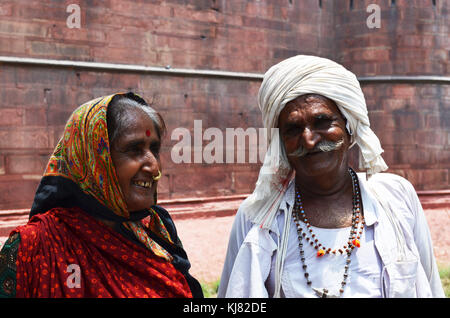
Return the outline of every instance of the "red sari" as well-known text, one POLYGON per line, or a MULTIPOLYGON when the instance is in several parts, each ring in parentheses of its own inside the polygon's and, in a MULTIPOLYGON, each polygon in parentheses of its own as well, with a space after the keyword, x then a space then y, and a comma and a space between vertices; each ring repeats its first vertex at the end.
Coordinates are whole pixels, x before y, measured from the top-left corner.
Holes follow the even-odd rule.
POLYGON ((150 250, 140 246, 121 235, 78 208, 55 208, 45 213, 36 215, 25 225, 19 227, 10 234, 20 233, 21 240, 17 256, 17 274, 16 297, 138 297, 142 298, 151 297, 192 297, 192 293, 184 276, 169 262, 163 258, 157 256, 150 250))

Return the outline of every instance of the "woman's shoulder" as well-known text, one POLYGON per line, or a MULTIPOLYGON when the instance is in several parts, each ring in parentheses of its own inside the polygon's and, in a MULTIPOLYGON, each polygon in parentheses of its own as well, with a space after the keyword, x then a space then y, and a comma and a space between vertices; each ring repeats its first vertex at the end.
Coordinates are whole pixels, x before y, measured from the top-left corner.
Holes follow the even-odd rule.
POLYGON ((17 227, 12 233, 20 233, 21 239, 22 242, 36 244, 39 242, 39 238, 52 228, 54 228, 55 223, 61 224, 61 218, 65 217, 70 216, 79 211, 79 208, 70 208, 56 207, 58 208, 53 208, 46 212, 37 214, 31 217, 29 221, 25 224, 17 227))

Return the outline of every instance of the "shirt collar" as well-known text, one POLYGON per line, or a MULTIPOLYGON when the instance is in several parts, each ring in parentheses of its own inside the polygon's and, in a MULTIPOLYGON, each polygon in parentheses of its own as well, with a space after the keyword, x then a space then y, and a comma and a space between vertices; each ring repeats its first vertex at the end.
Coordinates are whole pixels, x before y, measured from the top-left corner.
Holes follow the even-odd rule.
POLYGON ((293 178, 290 182, 288 186, 283 199, 280 204, 279 211, 279 212, 284 211, 282 212, 286 212, 288 211, 290 207, 294 205, 295 195, 295 178, 293 178))
POLYGON ((377 200, 373 196, 368 188, 366 177, 366 173, 358 173, 357 175, 358 177, 360 188, 361 197, 363 205, 364 218, 366 226, 370 226, 378 222, 378 212, 379 208, 377 204, 376 205, 377 200))

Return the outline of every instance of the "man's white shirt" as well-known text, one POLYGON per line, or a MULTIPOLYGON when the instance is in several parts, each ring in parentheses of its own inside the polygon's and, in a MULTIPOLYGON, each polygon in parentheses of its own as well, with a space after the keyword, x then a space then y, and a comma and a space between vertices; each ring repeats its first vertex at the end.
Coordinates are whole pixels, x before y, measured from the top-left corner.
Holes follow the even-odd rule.
MULTIPOLYGON (((412 185, 405 179, 396 175, 385 173, 378 173, 371 177, 369 186, 364 174, 358 174, 366 224, 361 239, 361 247, 353 250, 348 276, 342 297, 445 297, 433 252, 430 232, 420 202, 412 185), (400 260, 398 254, 398 241, 384 210, 370 188, 375 186, 378 193, 388 202, 400 222, 405 243, 401 247, 403 256, 400 260)), ((326 288, 332 294, 338 295, 343 277, 346 255, 338 255, 328 254, 320 258, 316 257, 317 251, 307 243, 303 245, 311 286, 307 286, 301 261, 296 226, 291 216, 295 193, 295 185, 292 180, 285 193, 274 222, 269 230, 251 222, 241 208, 238 210, 232 229, 218 293, 218 297, 235 297, 240 298, 263 297, 274 297, 277 277, 280 276, 280 297, 318 297, 312 287, 319 289, 326 288), (284 230, 286 214, 290 219, 289 236, 283 265, 280 274, 275 271, 277 255, 284 230)), ((313 227, 314 232, 324 246, 341 248, 348 240, 350 228, 324 229, 313 227)))

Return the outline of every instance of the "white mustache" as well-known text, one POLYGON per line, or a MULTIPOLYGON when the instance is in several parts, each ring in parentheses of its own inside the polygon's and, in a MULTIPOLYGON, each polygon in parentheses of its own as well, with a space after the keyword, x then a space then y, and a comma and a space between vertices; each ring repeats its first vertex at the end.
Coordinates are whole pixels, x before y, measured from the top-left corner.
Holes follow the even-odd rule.
POLYGON ((288 155, 294 157, 301 157, 306 155, 309 153, 334 151, 339 149, 343 146, 344 142, 344 141, 343 137, 342 139, 336 142, 323 140, 325 141, 320 141, 312 150, 308 150, 301 146, 296 150, 288 155))

